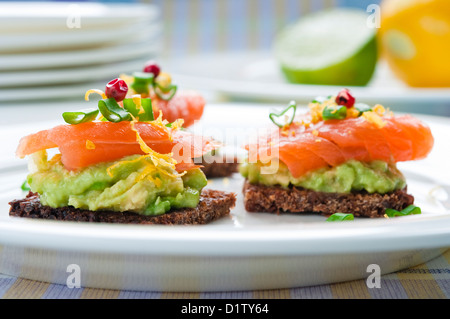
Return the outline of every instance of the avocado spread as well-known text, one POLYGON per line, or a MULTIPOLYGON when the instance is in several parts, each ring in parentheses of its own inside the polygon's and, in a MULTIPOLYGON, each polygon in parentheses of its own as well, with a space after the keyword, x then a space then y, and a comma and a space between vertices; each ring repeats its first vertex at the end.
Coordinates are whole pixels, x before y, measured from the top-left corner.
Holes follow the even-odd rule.
POLYGON ((373 161, 369 163, 365 163, 354 160, 351 160, 338 166, 329 168, 324 168, 310 172, 298 178, 293 177, 284 163, 279 162, 279 168, 275 174, 264 174, 260 172, 264 165, 260 163, 251 163, 245 162, 240 167, 240 173, 253 184, 276 185, 287 187, 291 185, 319 192, 348 193, 355 191, 361 191, 365 190, 369 193, 387 193, 404 188, 406 184, 404 176, 397 168, 395 164, 388 163, 381 161, 373 161))
POLYGON ((40 194, 41 203, 54 208, 67 206, 94 211, 108 210, 113 211, 130 211, 145 215, 158 215, 163 214, 171 209, 186 208, 192 208, 197 206, 202 188, 207 185, 206 177, 199 168, 194 169, 181 176, 174 170, 164 168, 168 174, 157 168, 147 156, 137 155, 129 156, 117 161, 97 164, 78 171, 69 171, 63 166, 57 153, 49 162, 46 151, 41 151, 32 155, 30 162, 30 173, 26 179, 32 191, 40 194))

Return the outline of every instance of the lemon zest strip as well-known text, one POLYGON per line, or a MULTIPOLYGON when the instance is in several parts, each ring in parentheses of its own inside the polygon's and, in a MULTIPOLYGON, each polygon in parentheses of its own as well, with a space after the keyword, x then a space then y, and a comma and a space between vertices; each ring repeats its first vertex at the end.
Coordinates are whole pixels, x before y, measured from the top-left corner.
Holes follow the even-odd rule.
POLYGON ((107 98, 106 94, 102 91, 98 89, 92 89, 88 90, 85 94, 85 101, 89 101, 89 98, 90 94, 95 93, 101 95, 103 99, 107 99, 107 98))
MULTIPOLYGON (((156 152, 149 147, 142 138, 139 133, 135 127, 136 120, 133 116, 133 121, 130 121, 131 129, 136 132, 136 139, 139 144, 142 151, 148 155, 145 156, 148 156, 155 166, 162 173, 170 177, 179 177, 183 176, 186 172, 179 174, 175 174, 171 173, 166 169, 175 170, 177 162, 173 157, 173 153, 163 154, 156 152)), ((173 137, 170 138, 173 140, 173 137)))

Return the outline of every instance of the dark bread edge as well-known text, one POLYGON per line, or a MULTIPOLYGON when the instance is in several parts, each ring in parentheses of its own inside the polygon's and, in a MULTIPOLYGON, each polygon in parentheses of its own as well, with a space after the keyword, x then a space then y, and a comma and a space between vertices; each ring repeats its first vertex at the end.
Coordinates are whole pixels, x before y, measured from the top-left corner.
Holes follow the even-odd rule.
POLYGON ((169 212, 165 214, 157 216, 147 216, 141 215, 131 212, 124 212, 102 211, 95 212, 87 210, 78 209, 71 207, 54 208, 42 205, 38 196, 40 195, 30 192, 25 199, 14 200, 10 202, 10 216, 19 217, 83 222, 113 223, 126 224, 152 224, 175 225, 200 225, 209 223, 230 214, 230 210, 236 205, 236 194, 216 190, 204 189, 202 192, 199 203, 196 208, 186 208, 169 212))
POLYGON ((338 212, 345 213, 350 213, 357 217, 365 217, 372 218, 383 217, 387 208, 401 210, 414 203, 414 197, 408 194, 406 189, 400 190, 385 194, 371 194, 364 192, 346 194, 336 193, 323 193, 294 187, 288 188, 277 186, 253 185, 246 180, 243 189, 245 209, 249 212, 286 213, 319 213, 325 215, 330 215, 338 212))
POLYGON ((217 161, 215 160, 211 162, 207 162, 203 157, 199 165, 201 165, 201 169, 204 173, 207 178, 213 178, 228 177, 237 172, 238 172, 239 163, 236 157, 231 158, 223 157, 216 157, 217 161))

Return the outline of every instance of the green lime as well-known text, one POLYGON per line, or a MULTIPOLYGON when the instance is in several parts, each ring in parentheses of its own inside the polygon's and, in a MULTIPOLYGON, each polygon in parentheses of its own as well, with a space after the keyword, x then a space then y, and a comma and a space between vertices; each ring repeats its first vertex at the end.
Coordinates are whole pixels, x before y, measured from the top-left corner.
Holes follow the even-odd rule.
POLYGON ((365 86, 373 76, 378 57, 376 34, 376 29, 371 26, 367 14, 363 11, 352 9, 333 9, 307 15, 303 17, 293 25, 286 27, 276 38, 274 44, 275 55, 288 81, 292 83, 346 86, 365 86))

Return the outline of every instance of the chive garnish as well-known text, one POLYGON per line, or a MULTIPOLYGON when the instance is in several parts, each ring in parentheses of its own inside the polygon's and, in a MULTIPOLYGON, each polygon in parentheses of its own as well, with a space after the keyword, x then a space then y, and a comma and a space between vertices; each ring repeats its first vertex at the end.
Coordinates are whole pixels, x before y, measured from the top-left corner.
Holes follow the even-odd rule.
POLYGON ((325 97, 319 96, 317 97, 312 101, 310 102, 313 103, 324 103, 327 99, 325 97))
POLYGON ((145 98, 141 99, 141 105, 144 110, 144 113, 139 115, 138 114, 139 121, 152 121, 154 120, 154 116, 151 98, 145 98))
POLYGON ((400 211, 398 211, 394 209, 389 209, 391 208, 386 209, 385 214, 389 217, 403 216, 412 215, 421 214, 421 209, 418 207, 414 205, 411 205, 400 211))
POLYGON ((95 120, 100 110, 96 109, 89 109, 87 110, 78 111, 72 112, 63 112, 62 116, 65 122, 69 124, 78 124, 88 122, 95 120))
POLYGON ((168 101, 173 98, 177 90, 177 85, 171 84, 169 79, 169 85, 163 86, 155 80, 155 72, 133 72, 133 82, 131 86, 135 93, 143 95, 144 97, 140 96, 140 104, 138 105, 134 102, 133 98, 125 98, 128 91, 128 87, 124 81, 123 86, 127 90, 121 95, 113 94, 115 87, 111 88, 115 81, 119 80, 123 82, 123 80, 117 79, 110 81, 107 85, 105 94, 98 90, 91 90, 87 93, 95 92, 107 97, 98 101, 98 109, 91 109, 86 112, 82 111, 72 112, 64 112, 63 117, 66 122, 70 124, 78 124, 86 122, 90 122, 96 120, 99 112, 102 114, 101 121, 108 121, 116 123, 118 122, 136 120, 144 122, 155 121, 153 111, 151 98, 149 97, 150 89, 162 100, 168 101), (119 106, 118 101, 122 102, 119 106))
POLYGON ((22 183, 21 188, 21 190, 24 191, 30 191, 31 189, 28 184, 27 180, 26 180, 22 183))
POLYGON ((322 114, 322 116, 323 120, 344 119, 347 117, 347 107, 343 106, 333 107, 326 106, 323 111, 322 114))
POLYGON ((142 122, 149 121, 153 121, 154 117, 152 105, 151 98, 141 98, 141 106, 144 112, 141 112, 141 110, 134 102, 132 98, 128 98, 123 100, 123 107, 137 119, 142 122))
POLYGON ((134 91, 139 94, 148 94, 149 92, 149 85, 153 85, 154 81, 154 77, 153 73, 138 72, 134 72, 133 75, 134 80, 131 86, 134 91))
POLYGON ((132 98, 126 98, 122 101, 124 109, 128 111, 130 113, 136 118, 138 115, 140 110, 139 110, 137 106, 134 102, 132 98))
POLYGON ((120 106, 114 98, 110 98, 106 99, 103 99, 98 101, 98 107, 101 113, 108 121, 117 123, 118 122, 125 121, 129 121, 131 120, 131 116, 129 112, 121 107, 120 106))
POLYGON ((359 112, 359 116, 363 114, 364 112, 368 112, 373 110, 372 109, 369 105, 362 103, 358 103, 354 105, 355 109, 357 109, 359 112))
POLYGON ((280 113, 270 113, 269 116, 270 120, 276 125, 281 128, 285 126, 286 125, 291 125, 294 120, 297 106, 295 102, 296 101, 291 101, 287 108, 285 109, 280 113), (292 114, 287 114, 290 110, 292 114))
POLYGON ((144 81, 148 83, 152 83, 154 80, 154 75, 153 73, 143 72, 134 72, 133 75, 134 79, 138 81, 144 81))
POLYGON ((341 221, 354 220, 354 215, 352 214, 339 213, 335 213, 328 217, 326 221, 331 221, 329 222, 337 221, 341 221))
POLYGON ((155 82, 154 85, 154 90, 156 95, 161 99, 167 101, 173 98, 177 90, 177 86, 173 84, 168 85, 167 87, 163 87, 159 84, 155 82))
POLYGON ((152 86, 155 93, 160 99, 167 101, 173 98, 177 90, 177 85, 171 84, 165 87, 162 86, 156 82, 153 73, 138 72, 133 73, 134 81, 131 86, 134 91, 139 94, 149 94, 149 86, 152 86))

